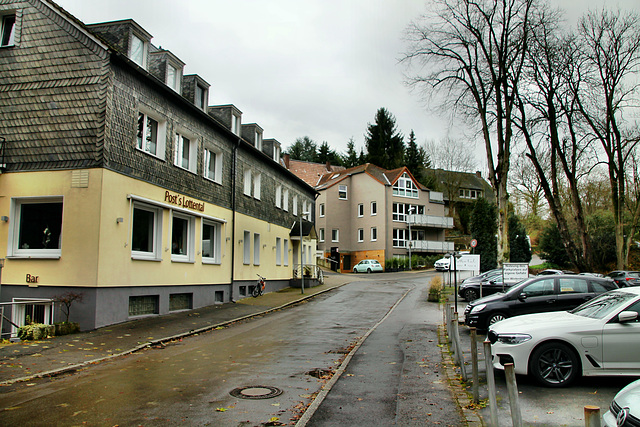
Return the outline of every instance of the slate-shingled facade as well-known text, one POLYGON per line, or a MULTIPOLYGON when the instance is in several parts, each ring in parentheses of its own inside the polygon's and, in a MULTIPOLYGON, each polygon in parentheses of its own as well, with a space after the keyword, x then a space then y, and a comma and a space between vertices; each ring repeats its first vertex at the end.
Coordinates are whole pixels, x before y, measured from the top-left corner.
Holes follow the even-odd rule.
MULTIPOLYGON (((232 106, 208 106, 209 84, 199 75, 183 75, 184 64, 178 57, 151 44, 151 35, 132 20, 85 25, 53 3, 45 0, 0 1, 0 16, 16 16, 10 44, 0 47, 0 140, 4 157, 0 161, 0 258, 6 259, 1 278, 0 301, 11 302, 23 298, 49 298, 69 292, 83 295, 82 302, 73 304, 71 319, 90 329, 145 316, 225 302, 247 296, 259 273, 268 278, 268 292, 289 286, 300 251, 301 238, 291 234, 291 226, 301 219, 295 211, 283 209, 283 185, 289 198, 313 206, 317 192, 278 163, 279 143, 272 138, 262 152, 243 136, 247 129, 262 129, 258 125, 240 126, 240 110, 232 106)), ((23 324, 27 315, 36 320, 62 320, 57 312, 53 317, 48 305, 16 305, 11 315, 13 323, 23 324)), ((306 239, 302 254, 315 253, 315 240, 306 239)))

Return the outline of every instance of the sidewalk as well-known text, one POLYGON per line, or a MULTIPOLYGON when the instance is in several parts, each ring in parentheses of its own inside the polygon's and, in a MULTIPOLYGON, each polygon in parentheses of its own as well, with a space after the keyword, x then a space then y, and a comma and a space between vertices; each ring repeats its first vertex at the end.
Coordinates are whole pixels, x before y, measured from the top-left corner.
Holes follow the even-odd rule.
POLYGON ((161 316, 154 316, 97 329, 92 331, 57 337, 39 341, 28 341, 5 345, 0 345, 0 387, 41 377, 51 376, 80 369, 87 365, 134 352, 147 347, 163 343, 224 326, 230 323, 283 308, 358 279, 354 276, 335 273, 326 273, 324 285, 304 289, 304 295, 299 288, 287 288, 277 292, 271 292, 257 298, 247 297, 235 303, 227 303, 161 316))

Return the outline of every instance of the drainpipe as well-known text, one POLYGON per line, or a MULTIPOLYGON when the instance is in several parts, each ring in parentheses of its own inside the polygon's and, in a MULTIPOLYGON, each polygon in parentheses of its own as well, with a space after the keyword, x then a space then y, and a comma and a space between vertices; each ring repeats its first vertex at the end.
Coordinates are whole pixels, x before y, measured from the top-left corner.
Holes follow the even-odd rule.
POLYGON ((239 137, 236 144, 233 148, 233 155, 231 173, 232 192, 231 199, 232 219, 231 223, 232 233, 231 239, 232 243, 231 254, 231 276, 230 297, 230 301, 234 303, 234 291, 235 269, 235 232, 236 226, 235 222, 236 216, 236 182, 237 160, 237 152, 241 142, 239 137))

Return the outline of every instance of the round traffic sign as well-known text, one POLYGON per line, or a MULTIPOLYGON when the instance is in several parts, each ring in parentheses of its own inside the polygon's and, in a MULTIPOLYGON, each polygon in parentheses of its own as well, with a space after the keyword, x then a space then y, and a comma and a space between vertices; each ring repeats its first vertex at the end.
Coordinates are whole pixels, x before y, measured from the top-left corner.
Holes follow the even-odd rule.
POLYGON ((470 243, 470 245, 473 249, 474 248, 477 246, 477 241, 476 239, 472 239, 470 243))

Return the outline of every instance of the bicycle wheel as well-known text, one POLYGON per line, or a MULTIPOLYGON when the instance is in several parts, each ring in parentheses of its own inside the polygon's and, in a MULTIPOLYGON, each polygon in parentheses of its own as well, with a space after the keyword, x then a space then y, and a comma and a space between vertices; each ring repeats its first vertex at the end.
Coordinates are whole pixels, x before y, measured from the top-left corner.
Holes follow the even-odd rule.
POLYGON ((258 297, 261 293, 261 286, 259 283, 255 286, 254 287, 252 292, 252 296, 255 298, 258 297))

